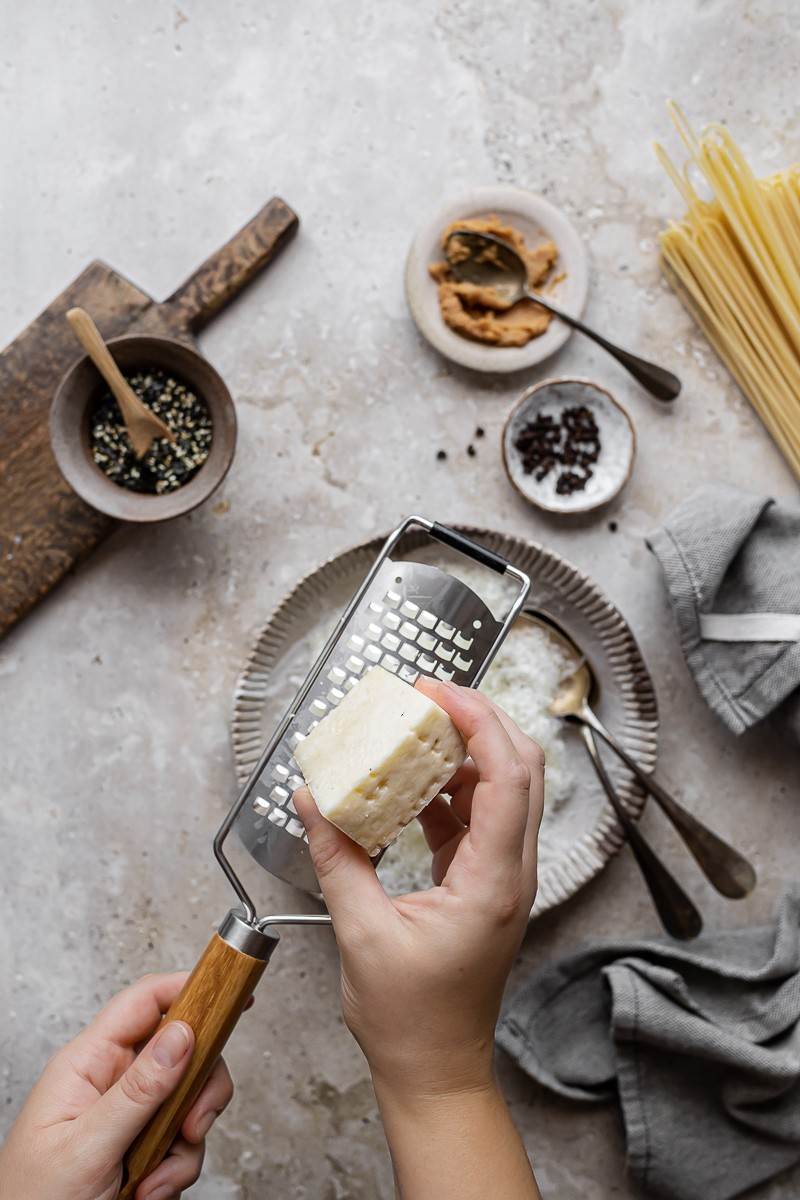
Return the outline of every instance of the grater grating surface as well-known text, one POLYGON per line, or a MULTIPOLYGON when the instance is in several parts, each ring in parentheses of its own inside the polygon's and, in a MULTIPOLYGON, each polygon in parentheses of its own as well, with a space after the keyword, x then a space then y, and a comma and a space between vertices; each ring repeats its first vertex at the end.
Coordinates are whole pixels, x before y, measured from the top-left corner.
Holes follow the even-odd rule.
POLYGON ((451 530, 417 517, 410 517, 392 534, 360 589, 352 599, 281 722, 251 778, 218 835, 214 849, 244 903, 246 899, 221 850, 221 844, 231 826, 254 859, 273 875, 315 895, 319 890, 303 826, 292 804, 292 793, 305 782, 293 755, 295 747, 371 668, 380 665, 412 685, 421 673, 467 686, 477 686, 524 602, 529 586, 528 577, 500 557, 451 530), (479 596, 463 583, 435 565, 392 559, 391 552, 410 526, 422 526, 435 539, 498 572, 513 576, 519 585, 518 595, 504 620, 498 620, 479 596))

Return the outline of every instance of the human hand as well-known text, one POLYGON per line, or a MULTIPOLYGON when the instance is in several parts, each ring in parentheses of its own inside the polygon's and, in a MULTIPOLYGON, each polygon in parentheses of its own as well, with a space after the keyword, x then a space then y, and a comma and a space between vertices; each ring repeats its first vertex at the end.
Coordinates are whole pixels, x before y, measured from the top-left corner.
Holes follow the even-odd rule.
POLYGON ((365 852, 320 815, 307 789, 297 793, 294 802, 305 824, 316 872, 332 918, 341 957, 341 987, 344 1018, 366 1055, 378 1090, 417 1100, 491 1087, 494 1032, 506 980, 523 935, 536 891, 536 844, 542 810, 544 765, 542 750, 486 697, 470 689, 426 679, 416 685, 447 712, 465 739, 469 757, 448 786, 451 802, 439 795, 419 816, 433 856, 433 889, 392 899, 386 895, 365 852))
MULTIPOLYGON (((23 1200, 114 1200, 121 1184, 123 1158, 134 1139, 177 1086, 189 1063, 194 1045, 194 1034, 186 1022, 170 1021, 140 1050, 180 991, 187 977, 186 973, 147 976, 113 998, 88 1027, 51 1059, 19 1114, 0 1153, 0 1196, 23 1200)), ((135 1200, 171 1200, 196 1181, 202 1168, 205 1135, 233 1096, 233 1083, 221 1058, 191 1109, 167 1157, 137 1188, 135 1200)))

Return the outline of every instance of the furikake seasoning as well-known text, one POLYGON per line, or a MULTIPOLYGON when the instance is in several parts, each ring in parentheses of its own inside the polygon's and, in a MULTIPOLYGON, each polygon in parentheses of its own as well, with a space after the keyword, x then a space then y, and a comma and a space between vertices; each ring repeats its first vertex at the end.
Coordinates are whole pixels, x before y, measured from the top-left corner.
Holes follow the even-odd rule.
POLYGON ((162 494, 176 490, 190 480, 207 459, 212 441, 212 421, 206 402, 176 378, 158 369, 141 369, 124 376, 134 391, 153 412, 165 422, 175 436, 174 443, 162 437, 154 440, 144 458, 136 459, 116 401, 109 391, 104 392, 95 403, 90 416, 90 446, 94 462, 115 484, 135 492, 162 494))

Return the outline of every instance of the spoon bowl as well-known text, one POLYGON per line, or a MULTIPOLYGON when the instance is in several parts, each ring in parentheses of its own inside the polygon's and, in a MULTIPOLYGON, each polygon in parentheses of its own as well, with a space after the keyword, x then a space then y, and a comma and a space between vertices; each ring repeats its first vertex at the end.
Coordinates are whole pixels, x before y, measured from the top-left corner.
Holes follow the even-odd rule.
POLYGON ((596 677, 590 666, 588 661, 575 644, 549 616, 537 610, 525 609, 525 617, 544 631, 566 656, 575 662, 575 669, 561 680, 558 690, 549 707, 549 711, 555 716, 567 719, 579 713, 586 702, 597 698, 598 688, 596 677))
POLYGON ((527 268, 520 255, 506 242, 494 235, 480 234, 466 230, 456 230, 450 234, 447 240, 446 257, 454 274, 461 280, 483 287, 491 287, 509 306, 524 298, 527 293, 527 268))

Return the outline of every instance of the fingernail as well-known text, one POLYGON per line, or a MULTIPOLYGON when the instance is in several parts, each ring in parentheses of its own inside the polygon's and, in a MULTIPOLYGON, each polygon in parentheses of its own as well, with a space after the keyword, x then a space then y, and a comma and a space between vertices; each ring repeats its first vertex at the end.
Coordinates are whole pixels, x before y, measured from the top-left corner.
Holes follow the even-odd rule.
POLYGON ((191 1034, 189 1028, 185 1023, 178 1021, 172 1021, 167 1024, 163 1030, 159 1032, 154 1042, 152 1051, 155 1061, 160 1065, 167 1068, 174 1068, 181 1062, 188 1052, 191 1044, 191 1034))
POLYGON ((196 1120, 196 1135, 200 1140, 207 1135, 219 1114, 216 1110, 211 1110, 196 1120))

